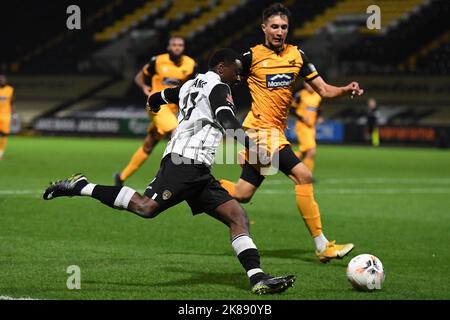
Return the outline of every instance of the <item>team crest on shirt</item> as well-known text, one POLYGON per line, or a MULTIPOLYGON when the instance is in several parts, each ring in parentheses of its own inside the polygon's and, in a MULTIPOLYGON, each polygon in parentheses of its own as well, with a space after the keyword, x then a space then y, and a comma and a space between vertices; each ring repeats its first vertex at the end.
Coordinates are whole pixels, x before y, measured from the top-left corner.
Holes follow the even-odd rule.
POLYGON ((297 65, 296 64, 296 60, 294 58, 293 60, 289 60, 288 63, 293 66, 297 65))
POLYGON ((290 87, 291 85, 294 81, 294 73, 284 73, 280 74, 272 74, 266 75, 266 87, 269 88, 277 88, 290 87))
POLYGON ((162 195, 162 199, 164 200, 168 200, 172 195, 172 193, 168 190, 164 190, 166 191, 163 191, 162 195))

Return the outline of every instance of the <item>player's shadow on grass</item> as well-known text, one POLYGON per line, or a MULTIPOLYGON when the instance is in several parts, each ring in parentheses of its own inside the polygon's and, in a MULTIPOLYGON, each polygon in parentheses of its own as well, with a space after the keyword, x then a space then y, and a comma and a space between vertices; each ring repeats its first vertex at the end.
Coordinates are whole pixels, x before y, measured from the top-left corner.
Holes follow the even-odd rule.
MULTIPOLYGON (((261 258, 268 257, 286 259, 302 260, 302 261, 315 264, 323 265, 318 259, 313 251, 309 249, 304 249, 293 248, 289 249, 260 250, 261 258)), ((346 263, 345 265, 333 263, 326 264, 335 267, 346 268, 346 263)))
POLYGON ((165 269, 168 271, 179 274, 186 273, 190 274, 189 278, 173 280, 165 281, 154 283, 152 285, 164 287, 177 286, 186 286, 186 284, 204 286, 205 284, 220 285, 231 286, 247 291, 249 290, 249 283, 247 278, 244 273, 240 272, 210 272, 192 271, 188 271, 185 269, 171 267, 165 269))
POLYGON ((313 256, 311 256, 311 250, 307 250, 295 248, 296 249, 292 248, 288 249, 259 249, 261 257, 267 257, 285 259, 300 259, 305 261, 310 262, 314 261, 313 256))
MULTIPOLYGON (((259 249, 260 255, 263 262, 265 257, 266 258, 270 257, 271 258, 288 259, 299 260, 310 263, 322 265, 319 261, 315 254, 313 250, 309 249, 290 248, 288 249, 259 249)), ((165 254, 195 255, 200 256, 227 256, 234 257, 233 253, 227 252, 218 253, 216 252, 207 253, 203 252, 202 253, 196 252, 166 252, 165 254)), ((330 262, 326 264, 334 267, 346 268, 346 264, 338 264, 330 262)))
POLYGON ((184 287, 187 285, 194 286, 198 285, 203 286, 206 284, 231 286, 242 290, 249 291, 249 285, 248 280, 243 273, 210 272, 188 271, 185 269, 171 267, 164 270, 178 274, 183 274, 190 273, 189 277, 181 279, 154 282, 150 281, 145 282, 141 281, 137 282, 123 281, 109 281, 85 280, 84 283, 88 284, 92 284, 133 287, 138 288, 171 287, 184 287))

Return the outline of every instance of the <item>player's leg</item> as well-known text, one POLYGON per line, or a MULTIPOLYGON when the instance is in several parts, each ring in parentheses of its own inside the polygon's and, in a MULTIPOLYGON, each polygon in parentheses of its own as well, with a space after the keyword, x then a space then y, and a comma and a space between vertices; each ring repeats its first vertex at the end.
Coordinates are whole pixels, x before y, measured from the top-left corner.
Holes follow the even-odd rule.
POLYGON ((371 136, 372 146, 378 147, 380 143, 379 135, 379 131, 378 127, 374 127, 372 131, 371 132, 371 136))
POLYGON ((132 175, 141 167, 162 137, 157 133, 156 128, 149 130, 145 138, 143 145, 138 148, 133 155, 130 160, 126 167, 119 173, 115 174, 115 182, 116 186, 121 186, 125 180, 126 180, 132 175))
POLYGON ((10 131, 10 124, 11 116, 7 114, 3 114, 1 115, 0 116, 0 160, 2 160, 6 149, 7 139, 7 137, 10 131))
POLYGON ((124 209, 145 218, 152 218, 160 212, 160 205, 155 201, 146 196, 142 196, 133 189, 125 186, 121 187, 115 186, 98 185, 89 182, 85 176, 81 174, 75 174, 68 178, 52 183, 45 191, 43 197, 46 200, 51 200, 58 197, 62 197, 87 196, 98 200, 104 204, 110 207, 121 210, 124 209))
POLYGON ((299 138, 300 140, 299 149, 302 155, 302 160, 301 160, 312 173, 314 169, 314 160, 316 153, 316 147, 317 147, 315 139, 315 128, 310 128, 304 125, 302 125, 299 131, 299 138))
POLYGON ((0 160, 2 160, 6 147, 7 140, 7 136, 4 134, 0 132, 0 160))
POLYGON ((198 177, 198 173, 192 165, 180 164, 178 165, 173 163, 169 154, 161 162, 161 166, 156 176, 148 186, 143 196, 142 196, 133 189, 125 186, 120 187, 114 186, 97 185, 89 182, 85 176, 81 174, 75 174, 66 179, 54 182, 45 190, 43 197, 46 200, 51 200, 58 197, 88 196, 98 200, 104 204, 113 208, 120 209, 125 209, 138 215, 144 218, 153 218, 166 209, 179 203, 196 191, 189 183, 198 177))
POLYGON ((292 275, 279 277, 274 277, 263 272, 260 265, 260 256, 258 250, 251 237, 248 228, 248 219, 242 207, 238 204, 236 200, 231 200, 215 208, 210 214, 227 225, 230 229, 231 244, 241 264, 246 271, 248 277, 252 288, 252 292, 259 294, 275 293, 282 292, 292 285, 296 277, 292 275))
POLYGON ((307 150, 303 153, 302 161, 307 168, 312 172, 313 172, 315 163, 314 159, 316 154, 316 148, 312 148, 307 150))
POLYGON ((239 261, 245 270, 249 279, 252 288, 252 292, 259 294, 275 293, 282 292, 292 285, 296 277, 292 275, 279 277, 274 277, 263 272, 260 265, 260 256, 257 248, 250 235, 248 225, 248 219, 245 212, 234 198, 223 203, 221 202, 230 197, 215 180, 199 197, 202 202, 208 206, 209 203, 222 203, 212 210, 205 210, 208 214, 222 222, 229 227, 231 243, 239 261))
POLYGON ((139 169, 150 155, 158 143, 165 135, 176 129, 178 123, 175 114, 166 106, 162 106, 161 110, 157 113, 152 113, 150 115, 152 122, 148 129, 148 132, 144 140, 143 145, 136 150, 126 167, 119 173, 115 174, 115 184, 119 186, 139 169))
POLYGON ((302 129, 303 128, 302 123, 301 121, 296 121, 295 127, 295 131, 297 138, 299 150, 294 152, 297 158, 302 159, 303 155, 302 148, 302 142, 304 138, 303 135, 304 135, 302 129))
POLYGON ((251 165, 247 162, 245 162, 242 167, 242 172, 240 178, 237 183, 232 182, 228 180, 222 179, 219 181, 222 187, 233 197, 238 201, 242 203, 246 203, 250 201, 254 194, 257 190, 264 180, 264 176, 263 176, 251 165))
POLYGON ((295 191, 297 207, 314 241, 316 248, 316 253, 321 262, 327 262, 333 258, 341 258, 349 253, 353 248, 353 244, 338 245, 334 241, 329 242, 322 231, 322 225, 319 207, 314 197, 311 171, 302 163, 301 164, 288 144, 280 152, 280 170, 295 182, 295 191))
MULTIPOLYGON (((223 179, 219 181, 222 187, 233 197, 238 201, 242 203, 246 203, 250 201, 252 197, 264 180, 264 177, 257 168, 255 168, 249 159, 248 150, 243 150, 238 153, 238 162, 242 168, 242 172, 240 178, 237 183, 232 182, 228 180, 223 179)), ((255 143, 267 145, 267 138, 268 134, 265 132, 261 133, 259 130, 247 129, 246 133, 255 143)))

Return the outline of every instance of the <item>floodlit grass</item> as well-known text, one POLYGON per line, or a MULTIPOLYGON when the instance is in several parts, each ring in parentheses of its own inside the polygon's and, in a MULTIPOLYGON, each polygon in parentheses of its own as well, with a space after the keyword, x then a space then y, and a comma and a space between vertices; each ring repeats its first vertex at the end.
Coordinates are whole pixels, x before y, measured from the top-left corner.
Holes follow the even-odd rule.
MULTIPOLYGON (((0 296, 54 299, 345 299, 450 299, 450 282, 448 272, 450 259, 450 151, 431 149, 378 148, 339 146, 319 146, 316 164, 316 199, 320 206, 326 236, 339 242, 352 242, 356 245, 351 257, 361 253, 370 253, 380 257, 387 274, 383 290, 371 293, 356 292, 346 280, 345 272, 349 258, 323 265, 315 257, 313 244, 296 208, 292 183, 282 174, 268 177, 250 203, 244 206, 251 221, 251 233, 260 251, 263 269, 272 274, 294 273, 298 277, 295 287, 280 295, 265 297, 256 297, 250 293, 247 278, 231 247, 227 227, 206 215, 192 216, 186 203, 169 209, 155 219, 145 220, 127 212, 114 210, 90 198, 62 198, 47 202, 42 199, 42 194, 49 181, 66 177, 75 172, 84 172, 92 182, 99 184, 113 184, 112 174, 124 166, 141 141, 137 140, 94 138, 37 138, 11 137, 9 141, 5 160, 0 161, 0 296), (81 268, 81 290, 68 290, 66 284, 69 275, 66 271, 71 264, 81 268)), ((165 144, 161 144, 137 174, 128 180, 128 185, 142 192, 156 174, 165 144)), ((214 172, 215 177, 236 180, 240 174, 239 165, 215 165, 214 172)))

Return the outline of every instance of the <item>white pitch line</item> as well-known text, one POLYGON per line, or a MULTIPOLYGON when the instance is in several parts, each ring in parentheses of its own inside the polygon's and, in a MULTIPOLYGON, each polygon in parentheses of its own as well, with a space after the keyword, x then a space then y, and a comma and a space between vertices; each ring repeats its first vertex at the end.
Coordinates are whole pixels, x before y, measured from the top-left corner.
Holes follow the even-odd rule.
MULTIPOLYGON (((320 185, 325 184, 389 184, 445 184, 443 185, 450 184, 450 178, 429 178, 431 179, 423 178, 424 179, 416 178, 342 178, 338 178, 334 179, 333 178, 329 179, 320 179, 320 185)), ((292 184, 292 181, 289 179, 275 179, 271 180, 267 179, 264 183, 277 185, 292 184)))
POLYGON ((32 194, 32 195, 41 193, 44 191, 42 190, 0 190, 0 195, 28 195, 32 194))
MULTIPOLYGON (((315 191, 316 194, 446 194, 450 195, 450 189, 442 188, 427 188, 422 189, 418 188, 406 189, 394 189, 390 188, 382 189, 343 189, 322 189, 316 188, 315 191)), ((290 194, 294 194, 294 192, 290 191, 275 189, 262 189, 256 192, 258 193, 269 194, 284 194, 288 193, 290 194)))
POLYGON ((37 299, 28 297, 21 297, 17 298, 8 296, 0 295, 0 300, 39 300, 41 299, 37 299))
MULTIPOLYGON (((444 179, 399 179, 377 178, 370 178, 368 179, 326 179, 320 180, 319 185, 315 187, 315 192, 319 194, 450 194, 450 179, 442 178, 444 179), (362 189, 358 188, 335 188, 331 189, 322 187, 327 184, 335 185, 338 184, 359 184, 357 183, 378 184, 421 184, 430 183, 436 185, 449 184, 449 188, 396 188, 370 189, 366 188, 362 189)), ((263 186, 278 185, 292 185, 293 183, 288 179, 279 179, 275 180, 268 180, 257 193, 273 194, 294 193, 291 191, 281 190, 277 189, 267 188, 263 186)), ((0 190, 0 196, 38 196, 42 195, 43 190, 0 190)), ((145 190, 135 190, 142 194, 145 190)))
MULTIPOLYGON (((0 197, 3 196, 30 196, 28 195, 36 196, 40 196, 43 194, 44 190, 44 189, 40 190, 0 190, 0 197)), ((146 191, 144 189, 140 190, 138 190, 140 189, 136 190, 136 191, 142 194, 146 191)))

